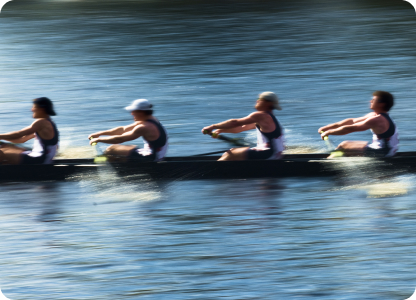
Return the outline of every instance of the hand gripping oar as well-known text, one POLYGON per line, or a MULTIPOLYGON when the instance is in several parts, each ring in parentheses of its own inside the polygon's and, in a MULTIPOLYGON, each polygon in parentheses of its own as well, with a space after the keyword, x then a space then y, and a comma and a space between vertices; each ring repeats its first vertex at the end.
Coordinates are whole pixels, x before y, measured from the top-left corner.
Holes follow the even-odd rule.
MULTIPOLYGON (((331 152, 330 156, 331 158, 338 157, 342 157, 344 154, 344 152, 340 150, 336 150, 336 148, 335 146, 329 138, 328 136, 325 136, 323 139, 325 143, 326 144, 329 151, 331 152)), ((321 131, 321 134, 325 132, 323 131, 321 131)))
POLYGON ((246 147, 250 145, 242 139, 240 138, 232 138, 228 137, 215 133, 209 132, 206 130, 204 130, 203 134, 208 134, 212 136, 214 138, 225 141, 235 146, 246 147))
MULTIPOLYGON (((99 148, 97 143, 95 142, 90 145, 94 147, 95 156, 94 161, 94 163, 105 163, 107 160, 107 158, 102 152, 99 148)), ((93 139, 91 136, 90 140, 93 139)))

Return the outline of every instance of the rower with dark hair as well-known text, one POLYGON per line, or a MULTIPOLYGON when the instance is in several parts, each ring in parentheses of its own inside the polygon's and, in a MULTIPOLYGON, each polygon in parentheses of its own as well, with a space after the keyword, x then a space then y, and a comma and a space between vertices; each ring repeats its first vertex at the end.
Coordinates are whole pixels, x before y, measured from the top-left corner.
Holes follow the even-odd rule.
POLYGON ((238 119, 232 119, 216 124, 211 125, 203 128, 201 133, 213 133, 214 139, 216 135, 222 133, 238 133, 253 129, 257 129, 257 146, 252 148, 245 147, 243 148, 234 148, 224 153, 220 160, 256 160, 279 159, 283 156, 282 153, 284 149, 284 138, 283 129, 273 113, 273 109, 281 110, 277 95, 272 92, 264 92, 259 95, 254 108, 258 111, 252 113, 246 117, 238 119))
POLYGON ((41 97, 33 100, 33 105, 31 111, 33 112, 33 116, 36 120, 28 127, 21 130, 4 134, 0 134, 0 139, 12 142, 13 143, 23 143, 33 138, 35 139, 33 148, 31 151, 27 151, 27 149, 16 146, 12 144, 4 143, 0 145, 0 162, 8 164, 50 164, 58 149, 59 134, 55 124, 50 117, 56 115, 51 100, 45 97, 41 97))
POLYGON ((135 122, 127 126, 122 126, 107 130, 94 133, 88 136, 91 145, 100 142, 102 143, 115 144, 108 147, 104 153, 112 160, 126 161, 130 160, 135 161, 159 161, 165 156, 168 146, 168 137, 166 131, 159 121, 153 115, 153 106, 147 99, 137 99, 129 106, 124 109, 131 112, 135 122), (121 143, 134 140, 142 136, 144 140, 144 148, 138 148, 132 145, 117 145, 121 143), (100 137, 106 135, 110 137, 100 137))
POLYGON ((344 141, 336 148, 347 156, 352 156, 361 155, 373 157, 388 157, 392 156, 397 152, 399 143, 397 127, 390 117, 388 113, 394 104, 394 98, 392 94, 384 91, 377 91, 373 93, 373 97, 370 103, 370 109, 374 111, 360 118, 351 118, 319 128, 318 132, 321 134, 322 139, 329 135, 344 135, 355 132, 364 131, 370 129, 373 134, 373 140, 370 144, 364 141, 344 141))

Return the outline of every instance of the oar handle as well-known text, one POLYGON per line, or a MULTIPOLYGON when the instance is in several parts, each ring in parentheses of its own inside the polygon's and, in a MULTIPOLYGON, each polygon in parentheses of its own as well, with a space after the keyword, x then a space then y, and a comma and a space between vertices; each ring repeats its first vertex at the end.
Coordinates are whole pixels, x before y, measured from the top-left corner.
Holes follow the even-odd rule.
MULTIPOLYGON (((98 144, 95 142, 90 145, 92 146, 96 146, 98 144)), ((94 137, 90 137, 90 140, 94 139, 92 138, 94 137)))
POLYGON ((208 134, 214 138, 218 138, 219 136, 219 134, 214 132, 209 132, 208 130, 204 130, 203 133, 204 134, 208 134))
MULTIPOLYGON (((333 148, 328 150, 332 151, 331 152, 330 158, 333 158, 340 157, 344 156, 344 152, 341 150, 337 150, 337 149, 333 143, 330 141, 328 136, 324 136, 323 140, 324 140, 328 147, 329 148, 333 148)), ((325 132, 323 131, 321 131, 321 134, 325 132)))
MULTIPOLYGON (((98 164, 102 163, 106 163, 107 161, 107 157, 103 154, 101 150, 99 150, 99 147, 98 147, 96 142, 95 142, 91 144, 91 146, 95 146, 95 153, 96 157, 94 159, 94 163, 98 163, 98 164)), ((92 137, 89 139, 91 140, 94 138, 92 137)))

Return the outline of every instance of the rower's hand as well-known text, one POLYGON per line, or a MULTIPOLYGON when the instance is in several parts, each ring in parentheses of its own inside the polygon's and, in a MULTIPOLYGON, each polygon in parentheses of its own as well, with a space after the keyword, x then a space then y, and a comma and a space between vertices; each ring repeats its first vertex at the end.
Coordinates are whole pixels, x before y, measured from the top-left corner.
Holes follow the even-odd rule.
POLYGON ((212 125, 211 126, 207 126, 202 129, 201 131, 203 134, 207 134, 211 135, 213 129, 214 129, 212 125))
POLYGON ((97 138, 91 138, 89 143, 91 146, 95 146, 99 141, 99 139, 97 138))
POLYGON ((321 135, 322 140, 324 140, 328 137, 329 133, 329 131, 323 131, 322 130, 321 135))
POLYGON ((91 133, 88 137, 89 141, 90 140, 93 138, 97 138, 101 135, 94 133, 92 135, 91 133))
POLYGON ((219 133, 222 133, 221 129, 216 129, 218 130, 213 131, 211 135, 213 139, 214 138, 219 138, 217 137, 221 134, 219 133))
POLYGON ((321 133, 326 131, 326 126, 324 126, 318 129, 318 133, 321 134, 321 133))

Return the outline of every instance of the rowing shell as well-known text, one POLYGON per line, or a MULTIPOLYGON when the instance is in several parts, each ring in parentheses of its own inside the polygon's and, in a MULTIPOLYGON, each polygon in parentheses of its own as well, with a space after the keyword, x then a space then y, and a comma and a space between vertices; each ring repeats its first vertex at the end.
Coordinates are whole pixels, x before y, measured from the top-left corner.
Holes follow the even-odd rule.
MULTIPOLYGON (((354 166, 362 163, 362 161, 355 161, 356 158, 350 158, 330 160, 326 159, 327 154, 296 154, 287 156, 280 160, 224 161, 217 161, 218 157, 211 156, 189 157, 168 157, 162 162, 141 162, 113 163, 110 168, 107 164, 94 164, 94 159, 57 159, 50 165, 0 165, 0 181, 16 181, 20 182, 31 181, 66 180, 80 180, 96 176, 99 172, 116 172, 115 176, 122 178, 133 178, 166 179, 178 179, 182 180, 199 179, 233 179, 280 177, 309 177, 332 176, 345 174, 348 168, 354 170, 354 166)), ((366 169, 375 170, 381 175, 393 171, 397 173, 416 172, 416 152, 402 152, 392 158, 374 159, 367 162, 366 169)))

